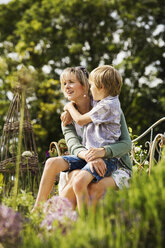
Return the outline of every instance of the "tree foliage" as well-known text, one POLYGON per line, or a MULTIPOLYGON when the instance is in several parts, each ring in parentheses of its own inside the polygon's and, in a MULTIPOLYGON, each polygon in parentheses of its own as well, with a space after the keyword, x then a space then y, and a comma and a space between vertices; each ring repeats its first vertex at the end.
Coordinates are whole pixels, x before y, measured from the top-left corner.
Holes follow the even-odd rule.
POLYGON ((135 134, 139 134, 164 115, 165 110, 164 63, 164 17, 165 8, 163 0, 145 0, 143 1, 123 0, 20 0, 13 0, 6 5, 0 4, 0 53, 1 57, 0 82, 1 91, 0 96, 0 111, 1 115, 0 124, 2 128, 5 114, 9 105, 9 94, 15 71, 19 70, 21 64, 31 68, 36 71, 38 75, 35 89, 32 95, 28 100, 35 131, 39 152, 43 153, 43 149, 47 148, 49 143, 52 139, 57 140, 62 137, 60 126, 60 113, 62 109, 63 98, 60 90, 59 75, 64 68, 69 66, 86 65, 89 71, 93 69, 100 64, 114 64, 120 71, 123 77, 124 83, 120 97, 121 103, 127 119, 128 125, 132 127, 135 134))

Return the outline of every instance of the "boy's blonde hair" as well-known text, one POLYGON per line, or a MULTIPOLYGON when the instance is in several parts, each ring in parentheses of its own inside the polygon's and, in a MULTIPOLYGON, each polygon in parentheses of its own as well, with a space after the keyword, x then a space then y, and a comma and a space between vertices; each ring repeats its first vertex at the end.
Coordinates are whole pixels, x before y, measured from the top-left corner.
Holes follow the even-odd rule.
POLYGON ((85 86, 86 92, 88 94, 89 94, 90 88, 88 79, 89 75, 89 74, 85 67, 78 66, 80 67, 69 67, 65 69, 64 70, 61 74, 60 76, 61 88, 63 92, 65 79, 68 74, 73 73, 76 77, 78 81, 79 81, 81 85, 85 86))
POLYGON ((122 78, 120 74, 113 66, 108 65, 104 65, 96 68, 91 72, 89 76, 89 80, 93 81, 98 89, 100 89, 103 84, 105 90, 108 95, 114 96, 119 95, 121 90, 122 84, 122 78))

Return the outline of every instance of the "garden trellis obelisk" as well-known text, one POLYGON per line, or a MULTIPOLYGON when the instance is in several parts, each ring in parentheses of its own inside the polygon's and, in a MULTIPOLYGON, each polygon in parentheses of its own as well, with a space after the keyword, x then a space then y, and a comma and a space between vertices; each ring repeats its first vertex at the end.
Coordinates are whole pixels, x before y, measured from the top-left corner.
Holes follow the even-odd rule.
MULTIPOLYGON (((18 154, 18 145, 20 122, 22 97, 22 93, 23 87, 20 85, 16 87, 14 96, 11 102, 7 116, 6 121, 4 125, 0 146, 0 171, 4 176, 4 182, 10 181, 15 174, 17 158, 18 154)), ((25 98, 23 109, 24 107, 24 114, 22 130, 21 147, 19 169, 22 186, 24 189, 27 176, 28 174, 28 181, 30 177, 31 179, 30 187, 33 188, 33 180, 37 179, 38 169, 39 171, 38 162, 38 156, 34 136, 33 129, 26 101, 25 98)))

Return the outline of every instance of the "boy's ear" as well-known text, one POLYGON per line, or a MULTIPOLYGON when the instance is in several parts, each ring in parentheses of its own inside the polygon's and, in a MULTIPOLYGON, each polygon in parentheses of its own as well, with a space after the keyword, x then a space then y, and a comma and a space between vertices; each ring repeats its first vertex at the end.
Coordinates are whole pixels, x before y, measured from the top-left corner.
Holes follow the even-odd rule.
POLYGON ((100 87, 100 89, 104 89, 104 86, 101 82, 100 87))

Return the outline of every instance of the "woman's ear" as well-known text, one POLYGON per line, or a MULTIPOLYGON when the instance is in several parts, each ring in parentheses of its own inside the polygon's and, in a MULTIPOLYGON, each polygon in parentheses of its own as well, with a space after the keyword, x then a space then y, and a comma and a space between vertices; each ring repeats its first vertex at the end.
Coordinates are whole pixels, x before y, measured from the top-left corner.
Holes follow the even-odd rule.
POLYGON ((87 88, 84 84, 84 97, 87 97, 89 93, 87 88))

